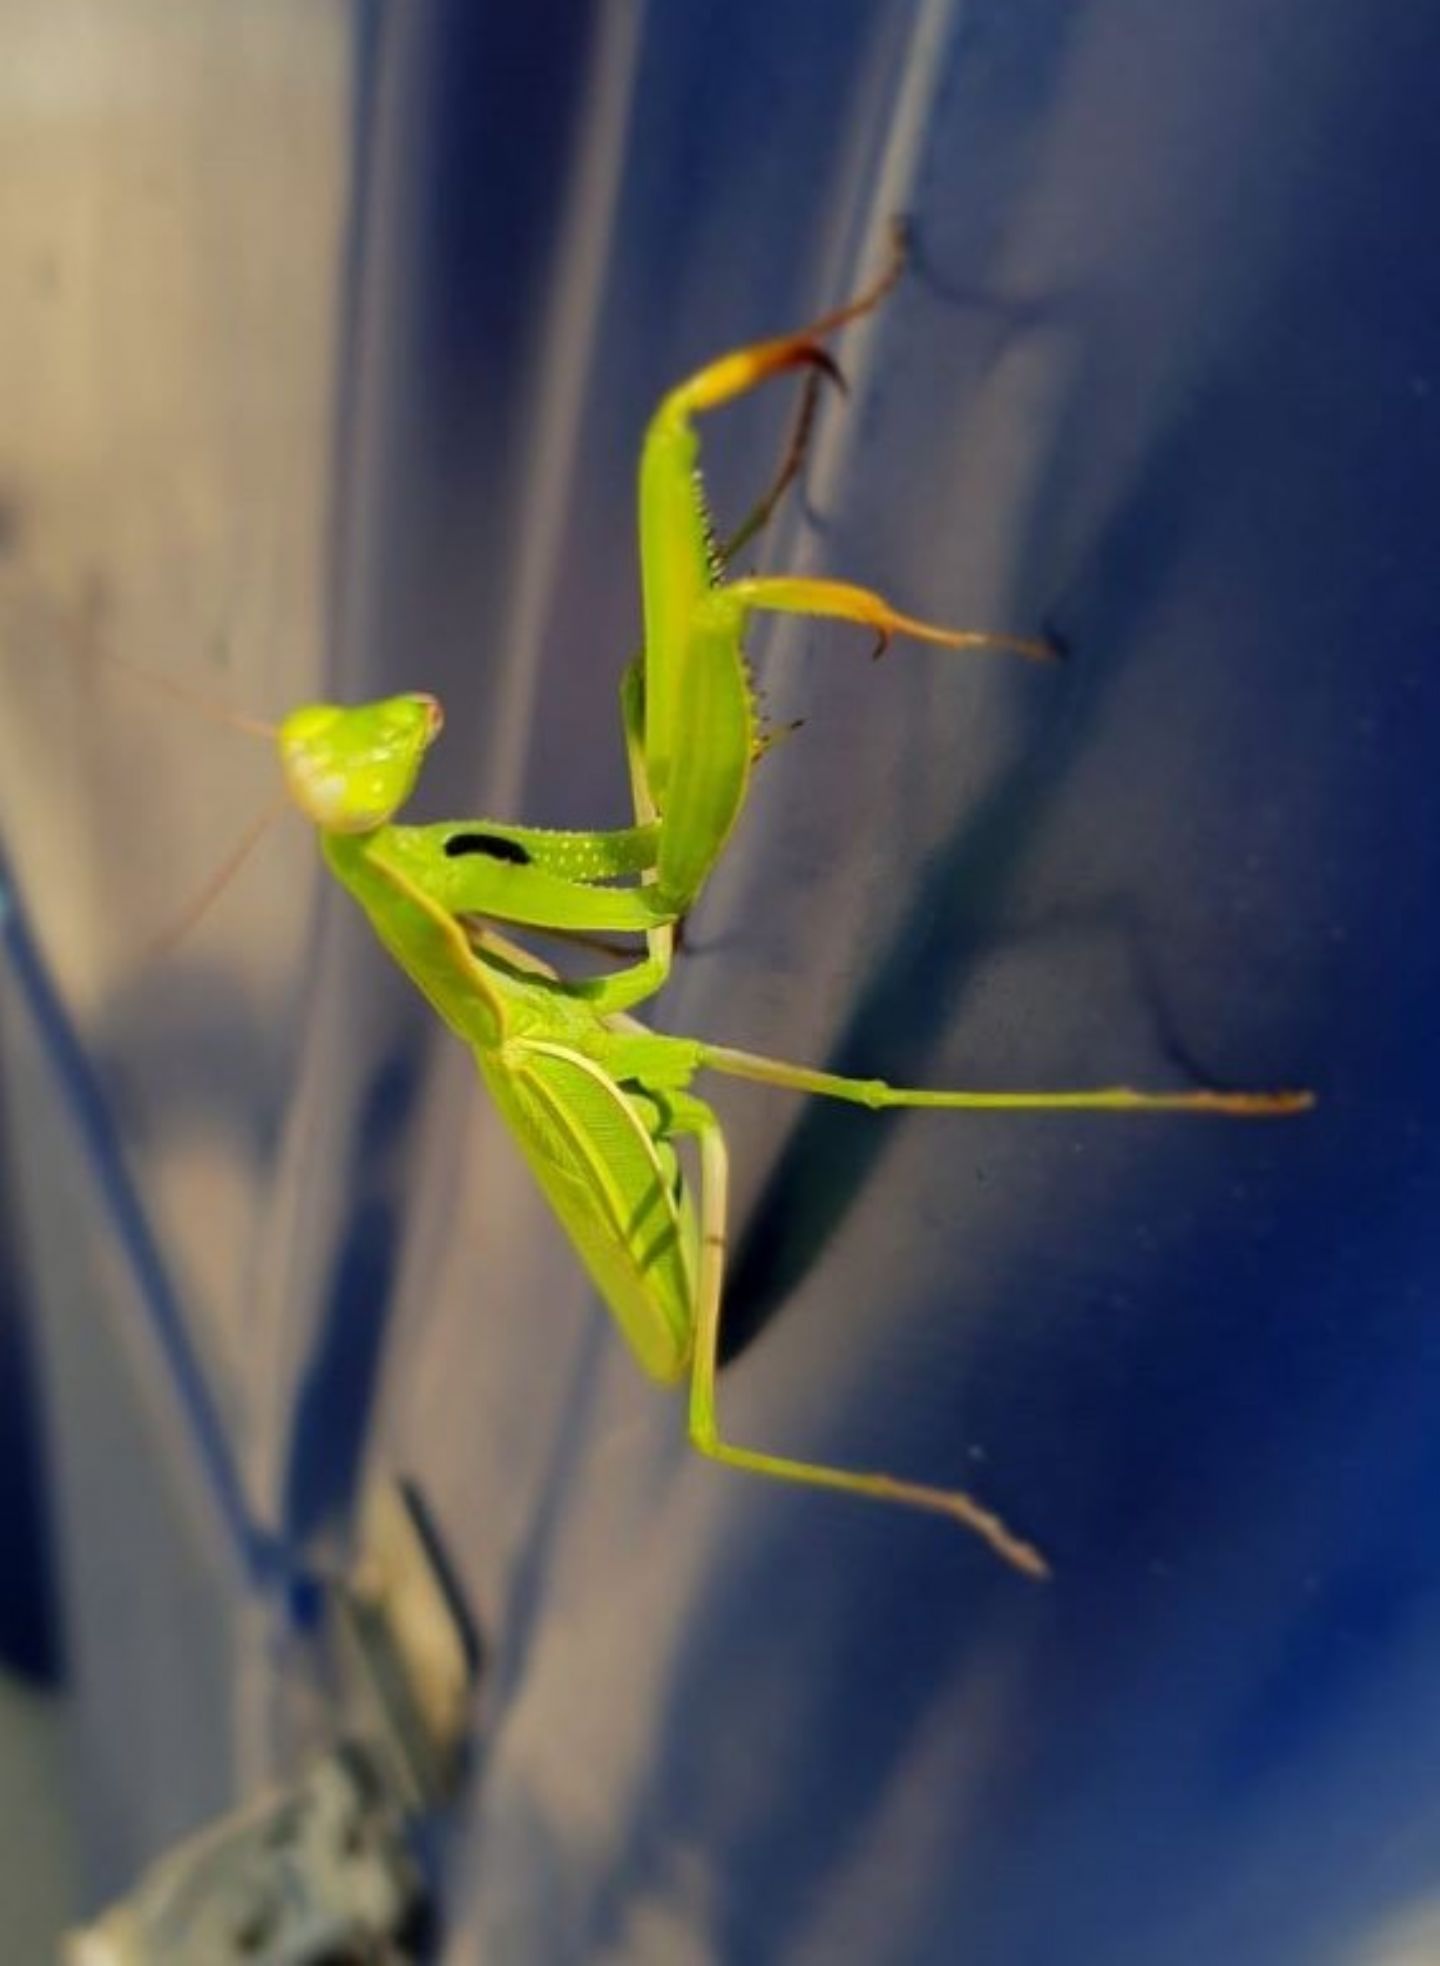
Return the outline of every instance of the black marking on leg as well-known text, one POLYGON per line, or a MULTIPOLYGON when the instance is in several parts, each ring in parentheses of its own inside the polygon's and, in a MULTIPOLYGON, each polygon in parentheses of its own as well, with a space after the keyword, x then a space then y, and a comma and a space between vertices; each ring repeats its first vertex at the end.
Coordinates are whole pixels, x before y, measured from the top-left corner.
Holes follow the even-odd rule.
POLYGON ((482 832, 465 832, 451 835, 445 842, 443 850, 446 857, 453 858, 481 855, 506 863, 524 866, 532 863, 532 857, 529 851, 519 842, 506 837, 482 832))

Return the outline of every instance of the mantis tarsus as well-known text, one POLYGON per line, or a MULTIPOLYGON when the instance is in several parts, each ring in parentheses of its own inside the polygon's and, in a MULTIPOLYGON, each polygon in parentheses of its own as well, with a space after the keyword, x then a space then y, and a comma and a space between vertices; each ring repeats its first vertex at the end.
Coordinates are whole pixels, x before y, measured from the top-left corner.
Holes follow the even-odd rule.
POLYGON ((727 1153, 717 1116, 690 1088, 702 1070, 874 1107, 1281 1115, 1308 1105, 1306 1093, 1140 1092, 1126 1088, 1014 1093, 898 1089, 646 1029, 627 1013, 662 985, 672 959, 674 931, 718 860, 744 802, 758 732, 741 650, 748 617, 757 610, 830 617, 958 648, 996 647, 1043 659, 1047 645, 937 627, 901 614, 875 593, 843 582, 801 577, 732 578, 713 546, 697 473, 696 418, 786 370, 834 371, 820 338, 874 305, 893 282, 894 269, 855 301, 799 333, 722 356, 665 396, 646 433, 640 472, 640 554, 645 646, 622 683, 622 719, 633 790, 634 824, 610 831, 558 832, 487 822, 414 826, 394 825, 442 719, 435 699, 417 693, 349 709, 324 704, 298 709, 280 726, 279 747, 291 795, 318 827, 327 865, 364 909, 381 941, 471 1052, 521 1150, 643 1369, 665 1385, 689 1379, 689 1438, 704 1455, 756 1473, 939 1511, 965 1524, 1021 1572, 1047 1574, 1042 1555, 969 1495, 873 1474, 835 1469, 737 1447, 720 1437, 715 1388, 725 1249, 727 1153), (564 934, 642 933, 644 958, 600 976, 568 981, 489 925, 497 922, 564 934), (693 1194, 675 1148, 682 1139, 696 1143, 701 1176, 693 1194))

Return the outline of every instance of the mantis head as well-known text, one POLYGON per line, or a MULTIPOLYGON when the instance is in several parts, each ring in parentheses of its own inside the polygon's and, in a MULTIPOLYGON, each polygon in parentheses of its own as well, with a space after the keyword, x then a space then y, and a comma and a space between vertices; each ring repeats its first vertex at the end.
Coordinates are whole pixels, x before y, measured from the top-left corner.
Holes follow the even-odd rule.
POLYGON ((283 772, 294 803, 323 831, 362 834, 384 825, 407 800, 415 784, 424 755, 442 728, 442 707, 433 696, 418 693, 397 696, 353 708, 322 704, 301 707, 285 718, 278 731, 278 744, 283 772))

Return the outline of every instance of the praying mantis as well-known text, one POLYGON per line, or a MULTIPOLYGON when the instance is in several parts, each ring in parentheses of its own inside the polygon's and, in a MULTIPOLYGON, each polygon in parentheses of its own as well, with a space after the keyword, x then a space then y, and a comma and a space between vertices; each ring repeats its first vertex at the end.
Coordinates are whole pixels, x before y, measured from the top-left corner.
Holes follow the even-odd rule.
POLYGON ((443 721, 437 700, 418 692, 356 707, 317 704, 294 710, 277 732, 282 768, 292 799, 317 828, 326 865, 362 908, 379 940, 472 1054, 484 1083, 641 1369, 664 1386, 689 1385, 688 1437, 702 1456, 760 1475, 938 1512, 964 1524, 1018 1571, 1041 1578, 1049 1571, 1041 1552, 970 1495, 877 1473, 834 1468, 734 1445, 719 1430, 716 1380, 726 1246, 727 1148, 719 1119, 691 1087, 705 1071, 877 1109, 1280 1115, 1309 1105, 1305 1092, 1138 1091, 1127 1087, 1022 1092, 904 1089, 648 1029, 629 1013, 663 986, 673 960, 676 932, 721 856, 746 800, 752 761, 763 746, 742 654, 747 624, 757 611, 828 618, 959 649, 994 648, 1039 661, 1053 654, 1045 643, 940 627, 903 614, 872 590, 820 577, 730 575, 731 552, 714 547, 700 479, 697 419, 786 371, 806 371, 808 388, 791 457, 747 537, 797 467, 820 379, 839 375, 822 341, 879 303, 899 273, 899 250, 884 276, 854 300, 800 332, 739 349, 709 364, 665 395, 644 436, 638 492, 644 646, 621 683, 621 719, 632 788, 633 824, 617 829, 565 833, 487 821, 418 825, 395 823, 443 721), (601 975, 567 980, 495 925, 557 935, 641 935, 645 954, 601 975), (698 1184, 683 1167, 676 1146, 687 1141, 698 1157, 698 1184))

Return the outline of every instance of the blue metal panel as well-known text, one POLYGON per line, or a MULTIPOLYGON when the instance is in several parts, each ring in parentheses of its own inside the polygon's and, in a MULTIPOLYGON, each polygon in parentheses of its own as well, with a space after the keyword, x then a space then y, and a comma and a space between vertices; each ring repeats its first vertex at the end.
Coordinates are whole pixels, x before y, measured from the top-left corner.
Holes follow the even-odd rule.
MULTIPOLYGON (((798 506, 765 544, 766 563, 852 574, 941 619, 1062 635, 1070 660, 1055 672, 898 646, 878 668, 843 630, 805 626, 755 637, 774 716, 808 723, 772 755, 659 1016, 665 1027, 906 1083, 1313 1082, 1321 1108, 1292 1124, 855 1115, 745 1087, 716 1090, 736 1166, 725 1425, 741 1441, 976 1487, 1053 1557, 1054 1584, 1029 1586, 939 1523, 754 1484, 692 1461, 675 1411, 632 1377, 468 1072, 338 914, 315 936, 292 1056, 309 1061, 289 1123, 303 1234, 289 1355, 258 1397, 278 1447, 277 1526, 303 1541, 343 1517, 362 1463, 404 1467, 426 1493, 494 1650, 475 1784, 448 1845, 449 1959, 1112 1961, 1147 1966, 1386 1960, 1434 1911, 1437 1394, 1425 906, 1435 887, 1435 257, 1428 244, 1437 30, 1423 9, 1219 0, 1200 10, 1042 4, 782 7, 409 8, 375 16, 364 101, 336 528, 335 688, 435 687, 450 713, 430 807, 581 825, 621 819, 626 800, 614 687, 638 632, 631 500, 639 432, 658 391, 712 351, 800 321, 857 282, 897 208, 913 215, 915 267, 882 316, 844 342, 852 402, 832 405, 798 506)), ((786 407, 777 389, 714 426, 721 505, 738 512, 771 465, 786 407)))

